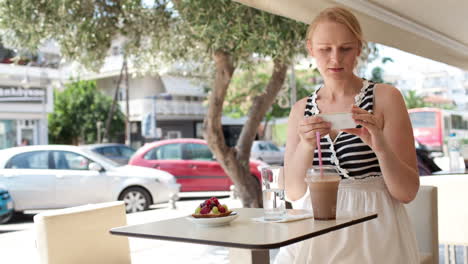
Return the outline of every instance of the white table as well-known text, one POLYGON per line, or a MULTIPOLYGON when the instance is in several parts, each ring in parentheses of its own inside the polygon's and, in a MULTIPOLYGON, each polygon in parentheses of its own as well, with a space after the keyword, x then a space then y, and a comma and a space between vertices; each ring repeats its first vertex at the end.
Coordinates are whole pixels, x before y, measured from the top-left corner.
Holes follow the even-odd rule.
MULTIPOLYGON (((307 239, 354 225, 376 218, 377 214, 369 214, 326 221, 315 220, 311 218, 287 223, 270 223, 256 222, 250 219, 257 217, 263 216, 263 209, 245 208, 232 209, 240 216, 228 225, 216 227, 203 227, 195 224, 185 217, 147 223, 138 225, 119 227, 110 230, 111 234, 135 237, 193 243, 229 247, 230 253, 230 262, 246 264, 251 263, 269 263, 269 249, 275 249, 307 239)), ((292 209, 287 212, 297 211, 292 209)))

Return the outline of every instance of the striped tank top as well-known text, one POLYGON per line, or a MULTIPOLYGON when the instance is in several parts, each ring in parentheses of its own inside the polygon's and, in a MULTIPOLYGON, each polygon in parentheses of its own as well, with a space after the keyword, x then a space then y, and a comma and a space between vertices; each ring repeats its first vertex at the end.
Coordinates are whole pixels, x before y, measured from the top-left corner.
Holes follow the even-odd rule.
MULTIPOLYGON (((359 179, 381 176, 382 174, 377 157, 371 148, 366 144, 357 136, 340 131, 333 141, 328 134, 322 138, 320 142, 322 153, 322 160, 324 165, 335 166, 342 178, 359 179)), ((374 96, 374 90, 375 84, 364 79, 362 87, 358 95, 355 96, 355 104, 361 108, 371 113, 373 112, 374 96)), ((308 98, 304 115, 309 116, 315 115, 321 113, 316 103, 317 93, 321 87, 320 87, 308 98)), ((318 154, 317 150, 315 150, 313 163, 314 167, 319 165, 318 154)), ((358 124, 357 128, 362 127, 358 124)))

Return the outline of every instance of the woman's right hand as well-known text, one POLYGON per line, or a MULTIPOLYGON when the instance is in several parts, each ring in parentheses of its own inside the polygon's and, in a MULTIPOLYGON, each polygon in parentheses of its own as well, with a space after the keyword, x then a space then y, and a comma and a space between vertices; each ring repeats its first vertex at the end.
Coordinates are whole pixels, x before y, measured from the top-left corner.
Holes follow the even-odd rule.
POLYGON ((301 144, 306 144, 312 149, 316 149, 316 132, 319 132, 322 137, 329 134, 331 127, 331 123, 325 121, 321 118, 317 116, 313 116, 309 117, 305 117, 299 122, 298 133, 300 138, 301 144))

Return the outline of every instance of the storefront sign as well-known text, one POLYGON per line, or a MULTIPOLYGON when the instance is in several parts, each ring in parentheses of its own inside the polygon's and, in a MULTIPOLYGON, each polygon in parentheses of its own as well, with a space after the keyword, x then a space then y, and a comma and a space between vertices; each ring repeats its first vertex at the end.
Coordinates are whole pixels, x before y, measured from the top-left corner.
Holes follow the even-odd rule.
POLYGON ((33 88, 13 87, 0 87, 0 102, 15 102, 34 101, 41 102, 44 100, 46 92, 44 88, 32 87, 33 88))

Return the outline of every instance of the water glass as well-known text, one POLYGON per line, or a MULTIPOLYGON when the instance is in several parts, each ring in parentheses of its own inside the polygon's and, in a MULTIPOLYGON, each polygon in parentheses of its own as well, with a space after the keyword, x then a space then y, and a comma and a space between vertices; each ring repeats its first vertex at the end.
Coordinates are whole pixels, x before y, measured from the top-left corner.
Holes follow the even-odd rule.
POLYGON ((268 221, 272 221, 279 220, 283 219, 286 215, 285 198, 285 186, 284 171, 282 166, 267 166, 262 168, 261 167, 262 183, 263 202, 264 214, 264 219, 268 221))

